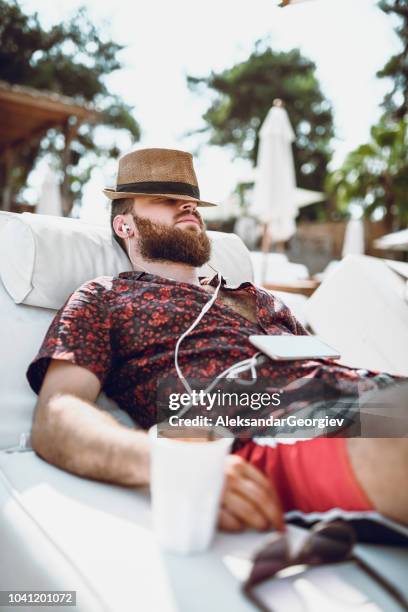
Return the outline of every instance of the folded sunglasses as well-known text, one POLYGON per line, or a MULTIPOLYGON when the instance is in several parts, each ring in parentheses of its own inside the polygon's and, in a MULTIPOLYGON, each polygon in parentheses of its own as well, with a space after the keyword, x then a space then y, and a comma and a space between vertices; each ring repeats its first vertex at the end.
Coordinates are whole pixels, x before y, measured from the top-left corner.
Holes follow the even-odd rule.
POLYGON ((276 533, 254 555, 252 569, 242 588, 245 595, 263 612, 273 612, 273 609, 261 594, 257 587, 276 576, 285 569, 299 567, 299 571, 310 568, 325 565, 333 565, 347 561, 351 561, 362 570, 399 604, 402 610, 408 611, 408 601, 398 589, 352 552, 356 541, 356 535, 352 526, 342 521, 318 522, 310 531, 300 548, 295 555, 291 555, 289 546, 288 537, 285 533, 276 533))

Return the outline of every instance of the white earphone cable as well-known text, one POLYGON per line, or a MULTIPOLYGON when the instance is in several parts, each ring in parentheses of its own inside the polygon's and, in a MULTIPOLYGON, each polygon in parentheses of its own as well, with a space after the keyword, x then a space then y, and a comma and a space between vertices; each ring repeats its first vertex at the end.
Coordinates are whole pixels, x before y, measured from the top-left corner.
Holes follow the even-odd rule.
MULTIPOLYGON (((193 390, 184 375, 178 362, 178 357, 181 344, 186 337, 192 332, 215 302, 218 296, 222 283, 222 277, 220 273, 215 270, 217 274, 218 283, 213 295, 210 299, 204 306, 197 317, 186 331, 178 338, 175 349, 174 358, 175 368, 179 379, 190 396, 193 394, 193 390)), ((257 352, 249 358, 239 361, 226 369, 214 378, 204 391, 205 395, 210 392, 221 378, 238 378, 238 375, 250 369, 252 376, 250 381, 246 381, 242 380, 241 382, 249 385, 254 384, 257 378, 256 365, 256 359, 261 353, 257 352)), ((139 263, 135 264, 132 260, 130 246, 130 237, 127 235, 127 248, 129 260, 135 268, 140 268, 145 272, 149 274, 151 273, 145 269, 139 263)), ((184 414, 192 407, 192 401, 179 412, 179 417, 184 414)), ((124 226, 126 234, 129 230, 128 226, 124 226)))
POLYGON ((205 304, 198 316, 188 329, 180 336, 176 344, 175 351, 175 367, 179 378, 189 395, 192 395, 192 390, 188 382, 184 377, 178 362, 178 355, 180 346, 182 342, 185 338, 198 324, 206 313, 211 307, 217 298, 222 281, 222 278, 219 272, 217 272, 218 280, 218 284, 214 293, 210 300, 205 304))

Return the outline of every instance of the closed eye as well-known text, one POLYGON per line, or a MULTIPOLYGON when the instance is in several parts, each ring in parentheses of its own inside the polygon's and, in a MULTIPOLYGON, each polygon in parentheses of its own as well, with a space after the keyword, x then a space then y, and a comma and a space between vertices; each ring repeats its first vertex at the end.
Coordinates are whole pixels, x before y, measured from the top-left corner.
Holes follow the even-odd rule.
POLYGON ((155 198, 154 201, 154 203, 161 204, 169 204, 173 205, 177 203, 177 201, 176 199, 168 198, 155 198))

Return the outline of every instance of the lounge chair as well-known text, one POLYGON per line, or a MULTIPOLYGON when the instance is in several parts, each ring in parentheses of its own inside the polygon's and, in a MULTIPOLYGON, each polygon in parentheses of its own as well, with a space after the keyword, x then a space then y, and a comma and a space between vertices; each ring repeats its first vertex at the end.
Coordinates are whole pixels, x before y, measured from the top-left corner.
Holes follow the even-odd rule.
POLYGON ((406 289, 408 273, 408 264, 400 263, 362 255, 349 255, 338 264, 309 299, 304 307, 306 319, 315 333, 321 336, 330 344, 337 348, 342 356, 341 362, 347 365, 387 372, 396 375, 408 376, 408 303, 406 289))
MULTIPOLYGON (((250 612, 254 608, 240 593, 237 580, 228 569, 228 560, 256 547, 265 538, 264 534, 249 533, 237 536, 217 534, 213 548, 206 554, 185 559, 163 553, 157 546, 151 529, 148 492, 101 483, 74 476, 46 463, 30 450, 29 439, 32 415, 36 399, 25 378, 27 365, 36 353, 56 309, 62 305, 69 293, 86 280, 102 274, 112 275, 129 268, 129 262, 118 246, 112 246, 109 229, 72 220, 28 214, 18 215, 0 213, 0 308, 1 316, 0 455, 0 590, 75 590, 77 594, 76 612, 123 612, 138 610, 145 612, 200 612, 232 610, 236 612, 250 612)), ((233 282, 252 279, 252 270, 248 253, 242 242, 233 234, 210 233, 214 246, 213 265, 233 282)), ((404 583, 404 575, 398 550, 383 551, 372 546, 367 554, 378 568, 388 571, 404 583)), ((99 402, 129 425, 134 426, 127 415, 101 397, 99 402)))

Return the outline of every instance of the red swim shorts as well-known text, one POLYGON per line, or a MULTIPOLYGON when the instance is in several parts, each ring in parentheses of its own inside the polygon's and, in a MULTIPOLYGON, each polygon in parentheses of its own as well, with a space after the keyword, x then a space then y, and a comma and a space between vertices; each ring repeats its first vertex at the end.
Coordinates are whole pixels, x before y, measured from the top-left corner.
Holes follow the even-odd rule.
POLYGON ((347 452, 347 440, 343 438, 318 438, 310 440, 299 441, 293 444, 279 443, 275 446, 262 446, 253 442, 247 444, 236 453, 261 470, 274 484, 280 497, 284 511, 299 510, 306 513, 316 511, 322 512, 335 508, 347 510, 364 511, 373 510, 373 506, 355 477, 347 452))

